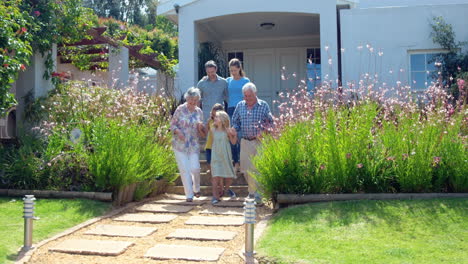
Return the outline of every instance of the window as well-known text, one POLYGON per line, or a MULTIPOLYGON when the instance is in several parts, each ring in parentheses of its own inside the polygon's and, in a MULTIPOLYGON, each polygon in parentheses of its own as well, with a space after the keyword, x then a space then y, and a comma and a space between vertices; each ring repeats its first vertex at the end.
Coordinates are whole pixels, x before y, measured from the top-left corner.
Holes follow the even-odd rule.
POLYGON ((243 65, 243 52, 228 52, 228 63, 231 59, 235 58, 239 59, 243 65))
POLYGON ((307 80, 307 84, 308 90, 311 90, 320 85, 321 73, 321 57, 320 48, 308 48, 307 51, 306 58, 307 80))
POLYGON ((425 89, 433 83, 437 81, 437 75, 438 70, 436 66, 437 58, 441 53, 418 53, 416 54, 410 54, 410 72, 411 84, 412 88, 416 90, 420 90, 425 89))

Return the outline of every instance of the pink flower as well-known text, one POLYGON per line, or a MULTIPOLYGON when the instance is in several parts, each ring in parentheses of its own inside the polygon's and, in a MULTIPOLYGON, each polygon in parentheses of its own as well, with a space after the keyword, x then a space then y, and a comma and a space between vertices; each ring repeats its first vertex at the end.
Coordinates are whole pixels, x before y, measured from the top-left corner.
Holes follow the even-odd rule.
POLYGON ((24 64, 21 64, 20 67, 20 68, 23 72, 26 68, 24 64))
POLYGON ((360 168, 358 169, 363 168, 363 164, 362 163, 358 163, 357 166, 357 168, 360 168))
POLYGON ((320 166, 320 170, 324 170, 326 168, 325 164, 321 164, 320 166))
POLYGON ((346 156, 347 159, 350 159, 351 157, 351 153, 347 153, 346 156))
POLYGON ((36 17, 40 16, 41 12, 36 10, 35 12, 34 10, 34 14, 36 17))

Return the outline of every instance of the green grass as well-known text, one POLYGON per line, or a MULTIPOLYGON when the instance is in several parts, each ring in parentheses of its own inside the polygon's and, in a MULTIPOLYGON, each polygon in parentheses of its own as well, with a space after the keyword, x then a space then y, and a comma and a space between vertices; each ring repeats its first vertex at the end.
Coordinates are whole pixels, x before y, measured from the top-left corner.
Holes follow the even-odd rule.
MULTIPOLYGON (((56 234, 80 223, 92 218, 103 214, 110 209, 111 204, 97 201, 78 199, 74 200, 66 199, 39 199, 36 200, 35 211, 35 216, 40 217, 40 220, 34 221, 33 244, 50 237, 56 234)), ((9 263, 15 261, 17 251, 23 244, 23 229, 24 225, 23 212, 23 202, 21 198, 0 198, 0 263, 9 263)))
POLYGON ((356 201, 319 203, 293 207, 282 210, 275 216, 257 245, 256 251, 272 263, 454 263, 468 263, 468 199, 433 199, 429 200, 356 201))

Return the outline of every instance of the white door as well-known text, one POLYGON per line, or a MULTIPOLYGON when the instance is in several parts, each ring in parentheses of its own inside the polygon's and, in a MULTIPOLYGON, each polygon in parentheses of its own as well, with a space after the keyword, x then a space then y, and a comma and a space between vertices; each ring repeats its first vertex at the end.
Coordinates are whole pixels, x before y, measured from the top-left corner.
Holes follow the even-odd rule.
POLYGON ((275 68, 275 64, 274 49, 266 49, 264 50, 249 50, 245 51, 244 56, 244 63, 247 77, 256 85, 257 89, 257 94, 258 98, 264 100, 271 106, 274 99, 274 95, 277 89, 277 87, 273 73, 275 68))
POLYGON ((297 87, 305 77, 306 70, 304 66, 305 56, 305 48, 277 48, 273 49, 264 49, 246 50, 244 53, 244 64, 247 76, 257 87, 259 98, 268 102, 274 115, 278 113, 277 104, 272 102, 279 99, 279 93, 288 91, 299 88, 297 87))

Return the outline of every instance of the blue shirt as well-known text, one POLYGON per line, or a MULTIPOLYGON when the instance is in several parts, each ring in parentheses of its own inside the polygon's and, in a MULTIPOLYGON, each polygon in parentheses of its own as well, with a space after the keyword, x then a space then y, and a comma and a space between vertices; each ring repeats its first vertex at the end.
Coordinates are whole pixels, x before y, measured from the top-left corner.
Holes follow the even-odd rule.
POLYGON ((226 80, 228 84, 228 95, 229 93, 228 107, 236 107, 236 106, 239 102, 243 100, 243 98, 242 87, 247 83, 251 81, 247 77, 242 77, 238 80, 233 79, 232 77, 228 77, 226 80))
POLYGON ((238 103, 234 112, 232 119, 232 123, 237 132, 241 132, 242 137, 250 139, 252 138, 256 138, 259 133, 265 130, 273 125, 273 120, 271 112, 268 103, 264 101, 257 98, 257 102, 250 110, 247 106, 245 100, 238 103))

